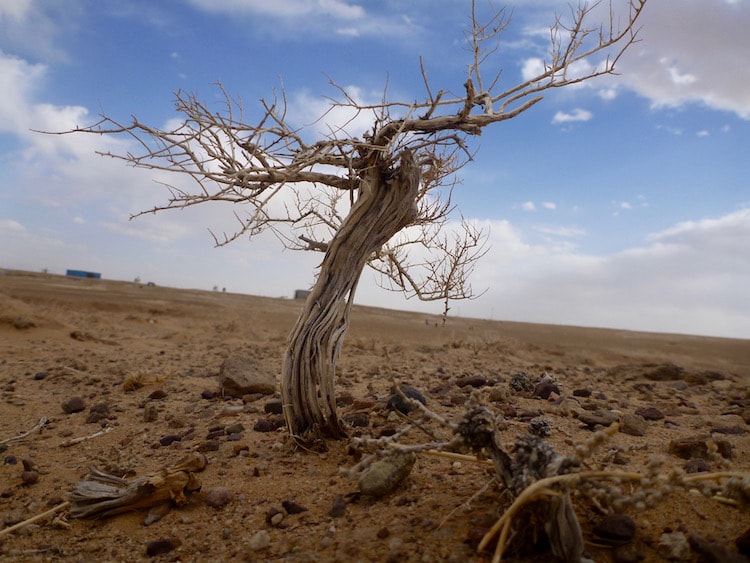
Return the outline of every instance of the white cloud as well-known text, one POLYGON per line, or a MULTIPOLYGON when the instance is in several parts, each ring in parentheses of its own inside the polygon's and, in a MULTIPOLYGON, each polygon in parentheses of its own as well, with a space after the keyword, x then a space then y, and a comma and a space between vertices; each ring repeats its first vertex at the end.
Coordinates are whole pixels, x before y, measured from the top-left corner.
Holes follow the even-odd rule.
POLYGON ((272 31, 274 37, 279 37, 279 32, 283 31, 287 37, 290 31, 294 31, 296 38, 301 33, 308 34, 312 33, 325 36, 333 34, 345 37, 358 37, 363 35, 387 37, 407 37, 418 32, 419 27, 403 16, 400 9, 390 10, 388 5, 381 5, 369 11, 363 5, 342 0, 288 0, 271 2, 266 0, 188 0, 194 7, 210 13, 235 17, 247 17, 249 24, 266 28, 266 31, 272 31))
POLYGON ((536 210, 536 206, 534 202, 532 201, 527 201, 522 204, 521 203, 521 208, 526 211, 534 211, 536 210))
POLYGON ((546 235, 569 238, 586 236, 587 231, 584 229, 579 227, 549 226, 540 226, 535 228, 535 230, 546 235))
POLYGON ((569 113, 559 111, 555 114, 552 120, 552 124, 562 124, 574 122, 587 122, 593 118, 592 112, 581 108, 577 108, 569 113))
MULTIPOLYGON (((330 99, 319 96, 313 95, 308 91, 301 91, 291 96, 291 102, 287 112, 287 116, 291 124, 300 127, 308 127, 314 129, 317 135, 326 135, 333 134, 338 137, 347 136, 361 137, 365 131, 371 128, 376 117, 373 112, 365 111, 357 111, 352 107, 338 106, 332 107, 330 99)), ((363 105, 379 103, 374 96, 370 100, 360 87, 351 85, 344 88, 354 102, 363 105)))
POLYGON ((26 232, 26 228, 19 222, 14 220, 8 219, 0 219, 0 232, 4 231, 9 232, 26 232))
POLYGON ((555 210, 557 207, 556 203, 552 202, 542 202, 542 207, 549 210, 555 210))
POLYGON ((747 32, 747 23, 750 19, 750 1, 727 2, 723 0, 682 0, 677 11, 670 2, 651 2, 644 11, 639 43, 620 61, 618 83, 651 100, 655 107, 677 107, 689 103, 700 103, 712 108, 731 111, 745 119, 750 119, 750 90, 746 87, 750 80, 750 68, 738 54, 750 51, 750 36, 747 32))
POLYGON ((750 209, 744 209, 720 217, 682 223, 651 235, 647 246, 627 250, 607 256, 594 256, 576 252, 573 247, 549 241, 542 245, 532 245, 525 242, 522 234, 507 223, 492 223, 492 249, 478 267, 473 282, 476 288, 489 287, 488 293, 476 302, 461 304, 461 314, 486 318, 491 310, 495 319, 605 327, 750 338, 750 265, 747 259, 746 241, 750 239, 750 209))
POLYGON ((27 15, 31 7, 32 0, 14 0, 8 1, 0 2, 0 20, 7 18, 11 20, 23 20, 27 15))

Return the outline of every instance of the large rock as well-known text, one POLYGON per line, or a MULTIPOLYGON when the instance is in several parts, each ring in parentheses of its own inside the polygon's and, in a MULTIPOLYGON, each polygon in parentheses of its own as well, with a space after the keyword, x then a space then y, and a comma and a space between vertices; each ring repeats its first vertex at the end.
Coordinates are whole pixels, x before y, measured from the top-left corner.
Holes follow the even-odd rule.
POLYGON ((222 363, 219 375, 219 383, 224 394, 239 398, 249 394, 272 394, 276 392, 277 386, 277 376, 276 371, 262 361, 244 356, 230 356, 222 363))

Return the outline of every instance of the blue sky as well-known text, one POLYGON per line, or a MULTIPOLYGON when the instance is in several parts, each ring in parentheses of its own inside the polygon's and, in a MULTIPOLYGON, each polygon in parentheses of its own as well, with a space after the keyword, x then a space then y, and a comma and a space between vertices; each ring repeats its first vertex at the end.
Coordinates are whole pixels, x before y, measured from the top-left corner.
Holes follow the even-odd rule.
MULTIPOLYGON (((231 230, 232 210, 220 206, 150 215, 129 222, 130 214, 167 201, 157 175, 97 156, 95 150, 128 150, 127 140, 83 135, 45 136, 32 130, 62 130, 95 122, 100 111, 126 121, 135 114, 145 123, 162 126, 175 117, 173 92, 183 89, 210 103, 219 102, 216 80, 242 101, 251 122, 261 99, 285 90, 293 123, 312 124, 335 94, 330 78, 369 103, 380 100, 387 82, 389 99, 411 101, 425 98, 418 58, 422 56, 433 90, 444 88, 460 93, 469 59, 463 43, 470 9, 468 0, 363 1, 325 0, 165 0, 100 1, 0 0, 0 267, 63 272, 68 268, 95 270, 112 279, 153 281, 159 284, 285 297, 312 284, 320 254, 288 252, 270 235, 216 249, 207 230, 231 230)), ((476 291, 487 290, 480 299, 453 304, 452 313, 482 318, 750 338, 750 127, 749 0, 683 0, 678 3, 651 0, 644 13, 640 38, 617 67, 619 75, 547 94, 541 103, 513 120, 493 125, 471 143, 477 158, 463 169, 454 198, 465 216, 488 229, 491 248, 471 278, 476 291)), ((530 0, 508 4, 514 12, 495 61, 507 86, 519 82, 545 50, 544 31, 568 5, 554 0, 530 0)), ((357 293, 357 303, 440 313, 440 304, 422 304, 379 289, 367 270, 357 293)), ((310 136, 324 126, 310 126, 310 136)), ((480 15, 488 3, 479 0, 480 15)))

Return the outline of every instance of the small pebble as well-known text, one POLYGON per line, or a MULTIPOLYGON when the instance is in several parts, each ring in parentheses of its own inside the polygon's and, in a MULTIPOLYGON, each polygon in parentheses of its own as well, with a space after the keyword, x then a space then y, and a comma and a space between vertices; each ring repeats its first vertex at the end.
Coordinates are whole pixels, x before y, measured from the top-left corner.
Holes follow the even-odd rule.
POLYGON ((233 501, 234 496, 231 490, 225 487, 220 486, 207 491, 205 501, 207 505, 213 508, 221 508, 233 501))
POLYGON ((159 400, 163 399, 168 395, 165 391, 161 389, 158 389, 149 394, 148 398, 151 400, 159 400))
POLYGON ((39 473, 34 470, 27 470, 22 473, 21 478, 24 485, 31 485, 37 483, 39 480, 39 473))
POLYGON ((71 414, 83 411, 85 408, 85 402, 83 398, 79 396, 74 396, 62 403, 61 407, 65 414, 71 414))
MULTIPOLYGON (((414 407, 410 402, 406 400, 398 393, 393 393, 389 399, 386 406, 390 410, 396 410, 404 414, 408 414, 414 407)), ((410 386, 402 385, 400 388, 402 392, 407 398, 426 404, 426 400, 423 394, 415 388, 410 386)))
POLYGON ((143 417, 144 422, 148 423, 156 421, 158 417, 158 410, 156 406, 151 404, 145 406, 143 417))
POLYGON ((654 421, 663 419, 665 416, 661 410, 653 406, 648 406, 646 407, 641 407, 635 410, 635 414, 642 416, 646 420, 654 421))
POLYGON ((342 495, 336 495, 333 500, 330 514, 334 518, 342 517, 346 511, 346 503, 342 495))
POLYGON ((265 403, 264 408, 264 412, 268 414, 276 414, 280 415, 283 414, 283 404, 281 399, 271 399, 265 403))
POLYGON ((201 394, 201 398, 205 400, 211 400, 215 397, 215 393, 213 391, 209 390, 203 390, 201 394))
POLYGON ((163 446, 168 446, 175 442, 178 442, 182 440, 181 436, 172 434, 171 435, 167 435, 163 437, 159 440, 159 443, 163 446))
POLYGON ((307 508, 292 501, 284 500, 282 502, 282 506, 287 513, 291 515, 296 514, 302 513, 308 511, 307 508))
POLYGON ((636 532, 636 523, 632 518, 624 514, 611 514, 604 517, 593 529, 593 533, 600 538, 604 539, 613 544, 628 542, 632 540, 636 532))
POLYGON ((41 372, 37 372, 34 376, 34 380, 42 380, 48 377, 49 373, 46 371, 39 371, 41 372))
POLYGON ((253 535, 249 542, 248 546, 250 550, 255 551, 260 551, 267 548, 270 544, 270 536, 266 530, 260 530, 253 535))
POLYGON ((382 496, 395 489, 402 480, 408 476, 416 460, 416 456, 412 453, 393 453, 374 463, 363 472, 359 480, 359 488, 362 494, 378 497, 382 496))
POLYGON ((545 380, 536 385, 534 389, 534 396, 542 399, 547 400, 554 393, 560 396, 560 390, 556 383, 549 380, 545 380))
POLYGON ((645 418, 638 414, 628 414, 623 415, 621 421, 620 432, 634 436, 644 436, 646 433, 648 428, 648 424, 645 418))
POLYGON ((210 439, 212 440, 206 440, 197 446, 197 451, 201 452, 205 452, 218 451, 221 445, 221 441, 210 439))
POLYGON ((177 539, 167 538, 163 538, 155 540, 148 543, 146 549, 146 554, 150 557, 152 557, 170 552, 179 546, 181 542, 177 539))
POLYGON ((227 426, 225 430, 226 434, 238 434, 242 433, 245 429, 244 425, 241 423, 235 423, 228 426, 227 426))
POLYGON ((486 386, 488 382, 487 378, 481 375, 472 375, 459 378, 456 381, 456 385, 461 388, 469 386, 475 388, 480 388, 486 386))

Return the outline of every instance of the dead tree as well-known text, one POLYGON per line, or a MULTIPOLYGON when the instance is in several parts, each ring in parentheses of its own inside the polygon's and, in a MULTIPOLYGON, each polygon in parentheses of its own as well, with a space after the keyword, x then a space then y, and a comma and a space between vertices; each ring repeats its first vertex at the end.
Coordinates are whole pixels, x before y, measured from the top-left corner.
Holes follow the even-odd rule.
POLYGON ((500 70, 492 67, 500 36, 510 20, 503 9, 481 22, 472 3, 467 45, 471 54, 461 93, 433 89, 422 64, 425 98, 411 104, 384 98, 377 104, 365 105, 333 83, 341 98, 330 106, 350 109, 354 117, 368 115, 373 125, 362 138, 353 137, 341 126, 312 143, 290 125, 284 93, 269 101, 261 100, 260 117, 247 124, 241 103, 219 86, 226 102, 221 111, 213 111, 193 95, 177 92, 176 109, 184 116, 180 124, 168 130, 151 127, 134 118, 127 124, 105 115, 93 126, 75 128, 72 132, 130 135, 139 151, 125 154, 101 153, 137 167, 182 174, 192 180, 191 186, 167 184, 170 196, 167 203, 136 215, 218 201, 238 204, 236 232, 214 237, 217 246, 270 229, 289 247, 325 253, 316 282, 289 339, 283 365, 282 388, 284 411, 290 432, 299 439, 346 436, 346 430, 336 415, 334 388, 335 365, 347 329, 355 291, 363 269, 369 265, 379 272, 385 285, 424 300, 448 301, 475 296, 467 278, 477 259, 484 254, 486 236, 465 222, 464 236, 452 237, 440 233, 452 208, 450 195, 458 170, 472 158, 465 140, 493 124, 517 117, 540 102, 543 92, 614 73, 616 63, 637 38, 636 24, 647 0, 622 0, 628 12, 619 24, 611 6, 605 25, 592 23, 603 6, 583 3, 572 9, 567 20, 559 16, 550 29, 550 48, 540 74, 510 88, 503 84, 500 70), (409 257, 416 244, 420 258, 409 257))

